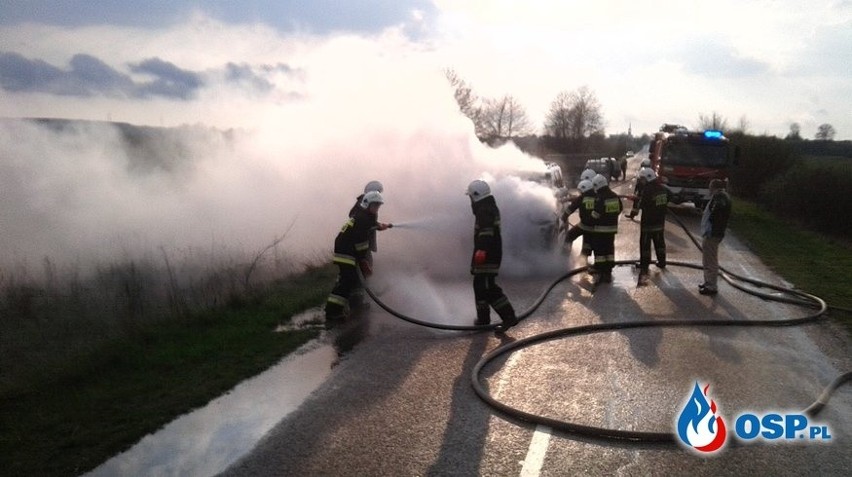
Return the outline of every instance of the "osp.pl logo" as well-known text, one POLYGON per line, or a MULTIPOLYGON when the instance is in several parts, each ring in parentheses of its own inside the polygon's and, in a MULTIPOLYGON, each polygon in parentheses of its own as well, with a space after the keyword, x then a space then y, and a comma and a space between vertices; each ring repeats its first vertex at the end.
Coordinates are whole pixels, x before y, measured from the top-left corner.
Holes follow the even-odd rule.
MULTIPOLYGON (((702 388, 696 380, 691 393, 685 402, 676 423, 677 436, 684 445, 702 455, 710 455, 719 451, 725 447, 728 431, 724 420, 718 411, 715 401, 708 398, 709 383, 702 388)), ((744 412, 735 419, 733 428, 734 434, 739 441, 746 442, 757 440, 772 442, 826 442, 831 440, 830 429, 827 425, 810 423, 807 415, 800 412, 768 412, 760 415, 750 412, 744 412)))
POLYGON ((684 444, 701 453, 713 453, 723 448, 727 435, 725 424, 721 416, 717 415, 717 406, 713 400, 708 400, 707 395, 709 384, 704 387, 703 392, 697 381, 691 395, 685 403, 677 422, 677 430, 678 436, 684 444))

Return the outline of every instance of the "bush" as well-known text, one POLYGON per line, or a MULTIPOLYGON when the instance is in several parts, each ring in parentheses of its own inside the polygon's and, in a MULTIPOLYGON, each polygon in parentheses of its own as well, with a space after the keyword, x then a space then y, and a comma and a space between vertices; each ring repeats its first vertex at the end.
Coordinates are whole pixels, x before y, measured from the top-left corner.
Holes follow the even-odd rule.
POLYGON ((766 183, 759 196, 759 202, 780 216, 794 219, 818 231, 847 239, 852 238, 852 222, 846 218, 847 211, 852 210, 852 169, 848 160, 840 161, 824 161, 816 159, 799 160, 789 170, 766 183))
POLYGON ((750 200, 757 201, 765 184, 788 171, 798 160, 798 155, 790 143, 775 137, 761 136, 748 136, 738 135, 733 138, 732 143, 740 148, 740 160, 738 166, 731 169, 730 185, 731 191, 738 196, 750 200))

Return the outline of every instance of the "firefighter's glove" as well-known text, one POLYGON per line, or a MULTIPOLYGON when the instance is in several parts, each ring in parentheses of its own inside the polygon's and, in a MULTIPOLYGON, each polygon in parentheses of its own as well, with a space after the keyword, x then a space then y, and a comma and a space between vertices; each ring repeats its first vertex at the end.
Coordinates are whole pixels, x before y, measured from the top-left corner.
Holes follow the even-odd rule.
POLYGON ((485 263, 487 254, 485 250, 476 250, 474 254, 474 264, 477 265, 481 265, 485 263))
POLYGON ((377 229, 380 231, 382 231, 392 227, 392 224, 380 223, 378 223, 377 229))
POLYGON ((362 274, 365 278, 371 276, 372 274, 372 267, 369 261, 365 259, 359 261, 359 266, 361 270, 362 274))

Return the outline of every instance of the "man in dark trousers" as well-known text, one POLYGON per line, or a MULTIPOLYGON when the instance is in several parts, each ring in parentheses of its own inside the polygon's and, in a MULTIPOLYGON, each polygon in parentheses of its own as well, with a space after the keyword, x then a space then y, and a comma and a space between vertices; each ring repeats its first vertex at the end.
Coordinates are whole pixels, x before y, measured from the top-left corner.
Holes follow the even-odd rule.
POLYGON ((638 200, 641 212, 640 233, 640 259, 639 264, 640 274, 647 274, 651 258, 651 246, 653 242, 658 268, 666 268, 665 222, 668 204, 671 199, 671 192, 659 181, 655 172, 649 168, 642 168, 639 174, 644 186, 641 195, 638 200))
POLYGON ((587 231, 583 234, 590 242, 595 258, 595 270, 598 274, 595 284, 612 282, 612 270, 615 264, 615 236, 617 232, 618 218, 623 209, 623 205, 618 195, 609 188, 607 179, 599 173, 592 181, 596 196, 595 203, 595 208, 592 214, 594 221, 591 232, 587 231))
POLYGON ((703 241, 702 246, 702 262, 704 269, 704 283, 698 286, 701 295, 716 295, 718 291, 717 284, 719 271, 718 258, 718 247, 724 236, 731 213, 732 205, 730 197, 726 191, 726 185, 724 181, 717 179, 713 179, 709 186, 711 197, 704 210, 701 223, 703 241))
POLYGON ((470 198, 472 210, 475 217, 474 234, 474 248, 470 271, 474 277, 473 284, 477 315, 475 325, 490 325, 490 308, 494 309, 503 321, 498 327, 498 332, 504 332, 518 323, 513 306, 496 282, 502 258, 502 248, 500 212, 488 184, 481 180, 474 180, 469 185, 466 193, 470 198))
POLYGON ((372 273, 372 266, 367 258, 370 247, 370 238, 379 225, 377 218, 379 208, 384 202, 381 193, 373 190, 364 194, 359 206, 344 224, 337 236, 334 245, 334 257, 333 262, 339 267, 339 274, 335 285, 327 300, 325 308, 326 322, 345 319, 348 315, 350 294, 361 284, 355 267, 361 267, 362 274, 366 277, 372 273))

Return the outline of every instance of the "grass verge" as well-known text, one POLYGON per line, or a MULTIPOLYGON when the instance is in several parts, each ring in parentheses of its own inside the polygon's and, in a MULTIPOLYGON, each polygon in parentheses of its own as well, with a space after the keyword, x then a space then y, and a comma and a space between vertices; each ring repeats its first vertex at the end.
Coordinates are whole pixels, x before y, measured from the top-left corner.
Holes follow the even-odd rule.
POLYGON ((730 226, 734 233, 747 244, 762 261, 798 288, 818 296, 826 301, 830 307, 836 307, 828 312, 852 334, 852 314, 838 310, 840 308, 848 310, 852 309, 852 257, 852 246, 839 240, 806 230, 797 225, 786 222, 748 201, 735 199, 730 226))
POLYGON ((205 404, 245 379, 262 371, 317 335, 318 331, 309 329, 283 333, 271 332, 279 325, 288 321, 294 314, 323 303, 337 270, 329 266, 309 270, 302 274, 273 285, 263 294, 223 308, 189 317, 145 326, 131 335, 66 363, 53 373, 54 380, 0 395, 0 466, 4 475, 75 475, 90 470, 180 415, 205 404))

